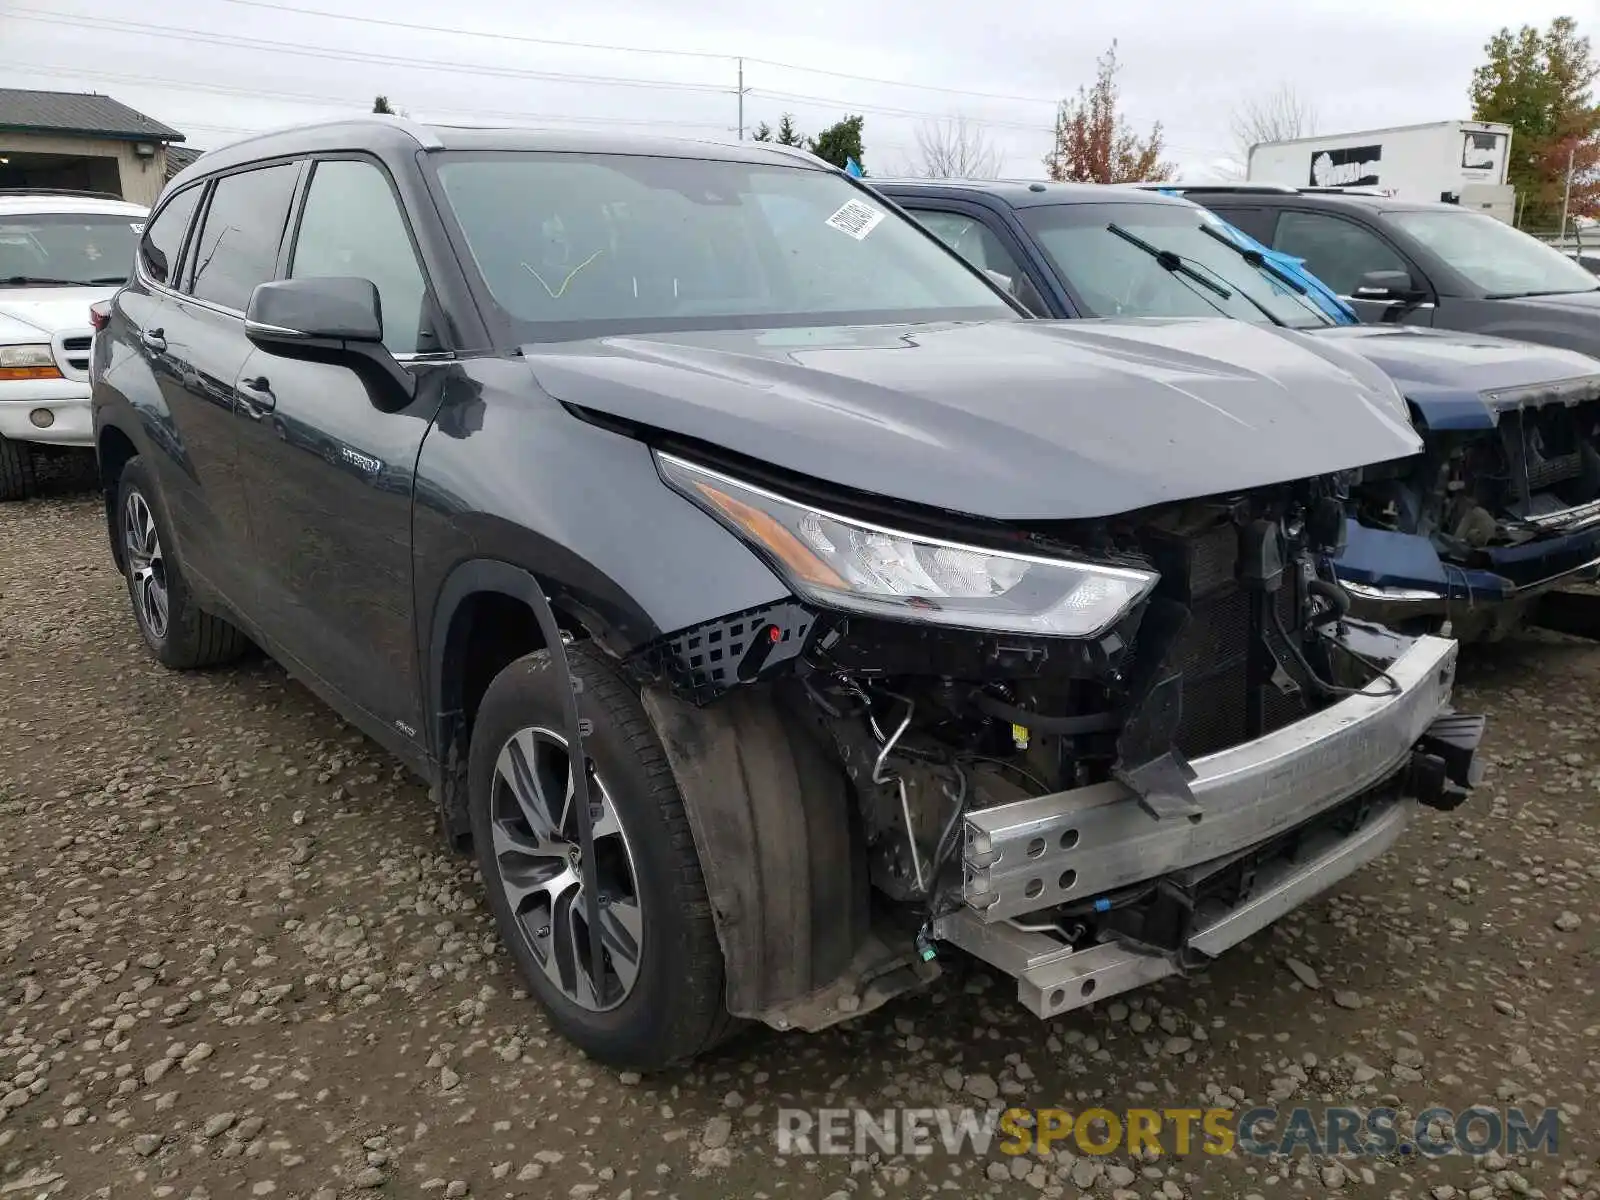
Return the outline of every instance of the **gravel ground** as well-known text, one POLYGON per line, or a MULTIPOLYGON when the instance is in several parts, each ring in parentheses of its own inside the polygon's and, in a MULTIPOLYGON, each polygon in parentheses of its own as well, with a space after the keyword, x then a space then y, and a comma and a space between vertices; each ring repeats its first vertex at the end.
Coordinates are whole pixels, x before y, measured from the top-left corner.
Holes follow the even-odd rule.
POLYGON ((1489 778, 1467 810, 1422 814, 1397 851, 1198 975, 1044 1024, 1017 1008, 1010 985, 959 962, 929 991, 821 1036, 751 1032, 695 1067, 644 1080, 598 1068, 552 1036, 497 944, 471 863, 442 850, 423 787, 266 660, 208 674, 167 674, 142 652, 93 499, 61 489, 53 499, 0 507, 0 1197, 537 1196, 614 1198, 967 1196, 1232 1197, 1336 1194, 1437 1200, 1504 1195, 1600 1198, 1600 931, 1600 733, 1594 726, 1600 647, 1536 636, 1468 655, 1460 701, 1492 713, 1489 778), (776 1157, 776 1109, 858 1105, 1235 1106, 1266 1102, 1561 1107, 1558 1155, 1366 1159, 1163 1158, 776 1157))

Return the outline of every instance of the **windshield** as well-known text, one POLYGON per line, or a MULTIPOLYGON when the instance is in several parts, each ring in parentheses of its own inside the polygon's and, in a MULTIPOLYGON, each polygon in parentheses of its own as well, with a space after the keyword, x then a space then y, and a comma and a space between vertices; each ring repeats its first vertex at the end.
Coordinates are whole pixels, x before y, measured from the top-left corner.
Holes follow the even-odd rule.
POLYGON ((1388 219, 1434 252, 1440 259, 1494 299, 1596 290, 1596 278, 1567 257, 1529 235, 1487 215, 1463 211, 1420 210, 1389 212, 1388 219))
POLYGON ((1309 300, 1264 268, 1253 266, 1240 253, 1203 231, 1204 214, 1187 205, 1130 202, 1103 204, 1067 204, 1022 208, 1018 214, 1070 290, 1093 316, 1181 317, 1226 316, 1260 324, 1278 323, 1298 328, 1319 328, 1333 323, 1309 300), (1192 275, 1169 269, 1150 249, 1172 254, 1192 275), (1212 280, 1213 287, 1202 287, 1193 274, 1212 280))
POLYGON ((491 153, 442 156, 437 175, 486 287, 521 335, 534 339, 592 336, 617 332, 1006 318, 1022 319, 995 291, 936 240, 835 173, 798 166, 659 157, 554 153, 491 153))
POLYGON ((0 286, 119 284, 126 281, 131 268, 136 241, 143 228, 142 221, 121 215, 89 214, 0 214, 0 286))

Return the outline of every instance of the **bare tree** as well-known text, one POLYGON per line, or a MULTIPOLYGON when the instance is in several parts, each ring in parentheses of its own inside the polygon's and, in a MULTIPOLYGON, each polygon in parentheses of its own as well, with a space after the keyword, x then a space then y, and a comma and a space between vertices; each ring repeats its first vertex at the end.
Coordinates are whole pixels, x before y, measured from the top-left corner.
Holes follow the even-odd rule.
POLYGON ((1229 172, 1241 178, 1246 174, 1250 151, 1255 145, 1312 136, 1317 132, 1318 116, 1316 108, 1298 94, 1290 84, 1284 83, 1269 93, 1243 103, 1234 112, 1230 121, 1235 146, 1229 172))
POLYGON ((990 143, 981 128, 962 115, 941 120, 924 122, 916 131, 916 141, 922 160, 913 172, 929 179, 993 179, 999 174, 1003 157, 1002 152, 990 143))

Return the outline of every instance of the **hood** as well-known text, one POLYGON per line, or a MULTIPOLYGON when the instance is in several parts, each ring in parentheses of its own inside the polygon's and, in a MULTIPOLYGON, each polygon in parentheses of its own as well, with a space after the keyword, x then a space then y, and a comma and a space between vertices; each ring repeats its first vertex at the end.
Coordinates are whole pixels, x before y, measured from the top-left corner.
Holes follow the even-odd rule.
POLYGON ((1365 385, 1287 332, 1234 321, 1015 321, 978 323, 702 332, 608 338, 522 348, 543 390, 565 402, 702 441, 805 476, 877 496, 993 519, 1076 519, 1120 514, 1163 502, 1233 491, 1409 456, 1421 448, 1397 395, 1365 385))
POLYGON ((29 329, 43 335, 45 339, 64 331, 83 331, 89 328, 89 305, 116 293, 119 285, 97 285, 77 287, 0 287, 0 336, 15 341, 14 335, 27 334, 29 329), (27 328, 12 329, 13 325, 27 328))
POLYGON ((1519 297, 1517 302, 1539 308, 1544 308, 1577 311, 1600 314, 1600 287, 1585 291, 1541 296, 1519 297))
POLYGON ((1397 325, 1362 325, 1315 330, 1310 334, 1323 343, 1339 345, 1383 370, 1417 409, 1431 430, 1459 430, 1493 427, 1505 407, 1530 407, 1543 401, 1533 397, 1510 404, 1488 401, 1482 394, 1600 375, 1600 361, 1578 351, 1491 336, 1397 325))

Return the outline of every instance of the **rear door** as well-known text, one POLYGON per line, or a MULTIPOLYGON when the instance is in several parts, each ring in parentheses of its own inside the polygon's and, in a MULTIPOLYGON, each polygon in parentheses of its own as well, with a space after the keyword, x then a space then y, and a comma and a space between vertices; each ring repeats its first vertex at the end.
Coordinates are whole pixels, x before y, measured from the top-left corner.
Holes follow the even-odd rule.
POLYGON ((1280 210, 1269 243, 1274 249, 1304 260, 1307 268, 1354 308, 1364 322, 1379 323, 1399 318, 1403 324, 1432 325, 1437 297, 1425 272, 1374 226, 1346 214, 1290 207, 1280 210), (1354 295, 1362 277, 1372 271, 1406 271, 1417 286, 1429 292, 1424 302, 1402 310, 1394 302, 1363 300, 1354 295))
POLYGON ((217 178, 211 183, 200 223, 190 238, 175 291, 167 293, 155 328, 147 332, 147 345, 158 346, 164 362, 161 386, 171 420, 181 436, 185 460, 170 488, 163 480, 163 494, 184 496, 187 508, 182 517, 185 565, 239 612, 250 613, 249 529, 244 484, 239 468, 236 383, 252 348, 244 335, 244 312, 255 286, 273 278, 302 162, 289 161, 246 168, 217 178))
MULTIPOLYGON (((286 358, 257 349, 250 356, 239 379, 239 471, 248 500, 257 588, 254 611, 268 640, 379 725, 419 744, 423 727, 411 587, 411 496, 415 462, 438 399, 431 389, 419 388, 419 398, 401 412, 382 412, 367 384, 345 364, 286 358)), ((285 278, 352 276, 371 280, 379 290, 386 348, 403 361, 434 355, 439 349, 433 303, 406 218, 388 173, 375 159, 340 156, 314 162, 284 261, 285 278)))

